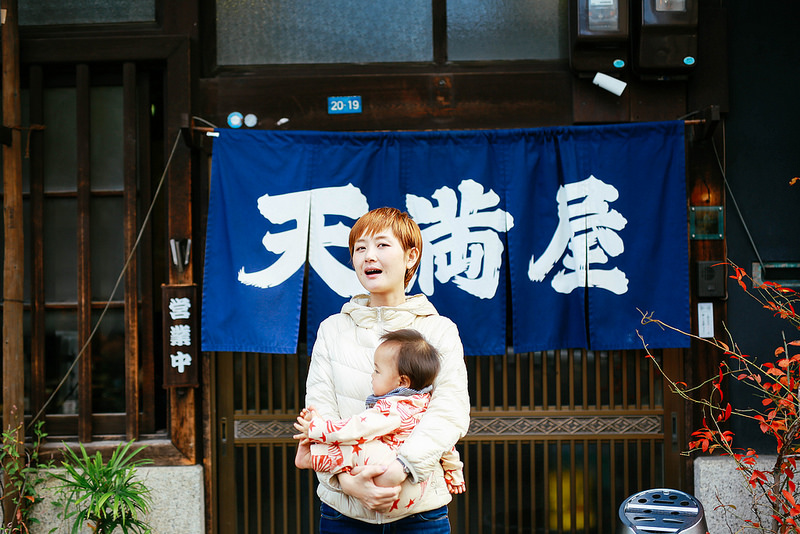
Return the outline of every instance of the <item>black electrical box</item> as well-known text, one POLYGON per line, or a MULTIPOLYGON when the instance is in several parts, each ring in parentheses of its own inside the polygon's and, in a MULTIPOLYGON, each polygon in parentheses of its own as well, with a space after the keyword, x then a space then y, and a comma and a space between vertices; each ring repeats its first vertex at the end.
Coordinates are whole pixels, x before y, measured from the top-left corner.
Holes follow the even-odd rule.
POLYGON ((726 288, 725 265, 719 261, 697 261, 697 285, 698 297, 703 298, 715 297, 722 298, 726 296, 726 288))

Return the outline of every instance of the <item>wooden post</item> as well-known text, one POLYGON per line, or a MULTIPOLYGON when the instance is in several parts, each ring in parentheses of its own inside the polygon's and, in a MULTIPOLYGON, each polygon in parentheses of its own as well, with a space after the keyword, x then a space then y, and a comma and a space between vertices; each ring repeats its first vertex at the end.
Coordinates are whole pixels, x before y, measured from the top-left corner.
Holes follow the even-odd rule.
MULTIPOLYGON (((2 25, 2 103, 3 127, 10 128, 11 144, 3 146, 4 226, 5 236, 3 278, 3 423, 4 429, 17 429, 17 442, 20 450, 24 441, 24 373, 23 350, 23 283, 24 279, 23 214, 21 168, 20 96, 17 0, 3 0, 0 4, 5 19, 2 25)), ((12 499, 7 498, 3 500, 5 523, 14 520, 12 499)), ((13 494, 13 489, 10 485, 4 488, 6 497, 13 494)))

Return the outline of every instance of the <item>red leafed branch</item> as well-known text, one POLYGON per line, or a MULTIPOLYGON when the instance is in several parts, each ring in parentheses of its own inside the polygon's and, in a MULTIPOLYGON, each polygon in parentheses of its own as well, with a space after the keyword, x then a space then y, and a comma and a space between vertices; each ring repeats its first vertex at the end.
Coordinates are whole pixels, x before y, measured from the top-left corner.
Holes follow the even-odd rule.
MULTIPOLYGON (((724 356, 716 373, 701 383, 690 387, 686 383, 673 381, 664 371, 648 349, 645 337, 639 334, 651 363, 659 370, 673 392, 690 402, 700 405, 705 415, 701 427, 692 433, 686 454, 698 453, 730 456, 744 479, 744 485, 753 497, 752 517, 737 516, 749 528, 780 534, 797 531, 800 520, 800 504, 794 479, 797 472, 796 458, 800 451, 800 416, 798 408, 800 389, 800 340, 783 340, 768 360, 761 362, 756 357, 742 353, 727 330, 728 342, 703 338, 681 331, 654 318, 654 314, 642 312, 642 325, 653 323, 716 347, 724 356), (733 416, 749 421, 763 433, 774 440, 776 460, 771 469, 758 469, 758 454, 751 448, 734 445, 734 434, 725 426, 733 416), (735 379, 750 388, 761 398, 760 407, 737 407, 724 397, 725 381, 735 379)), ((733 273, 731 277, 742 289, 776 317, 787 322, 800 331, 800 319, 794 310, 799 298, 794 290, 771 282, 756 284, 741 267, 729 263, 733 273)), ((721 503, 726 513, 737 513, 734 506, 721 503)))

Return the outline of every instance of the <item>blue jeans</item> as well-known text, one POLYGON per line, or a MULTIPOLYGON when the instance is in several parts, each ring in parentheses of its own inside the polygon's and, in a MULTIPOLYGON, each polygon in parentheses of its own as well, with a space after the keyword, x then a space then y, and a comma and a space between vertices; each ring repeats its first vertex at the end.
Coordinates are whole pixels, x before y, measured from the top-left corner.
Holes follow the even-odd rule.
POLYGON ((323 502, 321 505, 320 534, 415 534, 419 533, 430 534, 451 534, 447 505, 434 510, 419 513, 390 523, 382 524, 372 524, 352 519, 335 510, 323 502))

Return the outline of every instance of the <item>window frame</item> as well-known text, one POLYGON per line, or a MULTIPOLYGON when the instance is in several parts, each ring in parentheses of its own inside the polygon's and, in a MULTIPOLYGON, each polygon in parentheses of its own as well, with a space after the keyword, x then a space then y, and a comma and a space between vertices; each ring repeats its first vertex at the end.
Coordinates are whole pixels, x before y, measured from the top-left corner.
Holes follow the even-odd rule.
MULTIPOLYGON (((191 28, 196 15, 189 2, 169 3, 157 2, 158 29, 154 31, 154 26, 107 29, 89 28, 21 29, 20 44, 21 71, 26 72, 37 65, 45 66, 86 64, 92 67, 100 63, 141 65, 159 72, 162 108, 155 129, 151 131, 152 149, 147 161, 140 161, 142 176, 152 177, 153 182, 164 172, 167 186, 155 209, 164 213, 154 233, 165 238, 192 238, 192 220, 195 215, 192 210, 192 154, 184 145, 181 150, 174 150, 170 167, 164 170, 170 151, 187 122, 191 99, 191 28)), ((199 407, 201 395, 195 388, 176 388, 166 392, 166 421, 156 425, 168 431, 149 434, 141 431, 147 427, 147 416, 137 422, 138 410, 128 410, 122 433, 104 437, 98 433, 106 422, 103 416, 92 416, 75 438, 86 443, 87 450, 109 451, 118 438, 147 440, 149 445, 143 454, 153 459, 156 465, 194 465, 204 453, 198 443, 199 407)), ((158 289, 152 277, 157 274, 171 284, 193 284, 194 261, 180 272, 164 258, 163 273, 153 273, 153 265, 144 265, 139 277, 143 285, 149 284, 153 289, 140 304, 156 313, 160 308, 160 299, 151 298, 158 289)), ((160 389, 160 385, 154 382, 147 392, 127 390, 126 406, 136 405, 135 395, 140 395, 142 404, 149 402, 150 392, 160 389)), ((133 361, 132 354, 160 351, 160 345, 154 341, 148 347, 140 343, 137 350, 132 345, 127 348, 129 364, 133 361)), ((44 324, 39 319, 30 326, 33 337, 39 339, 36 351, 43 351, 44 324)), ((43 303, 32 298, 31 310, 43 316, 43 303)), ((43 373, 40 362, 32 361, 30 372, 32 377, 43 373)), ((131 370, 125 378, 131 385, 137 382, 131 370)), ((35 145, 38 132, 31 132, 31 148, 35 145)), ((44 276, 42 272, 35 272, 31 279, 44 276)), ((86 313, 91 314, 91 303, 86 304, 86 313)), ((32 399, 33 403, 42 403, 42 398, 32 399)), ((126 169, 134 162, 125 160, 126 169)), ((154 257, 162 256, 154 249, 154 257)), ((153 341, 159 336, 153 331, 153 341)))

